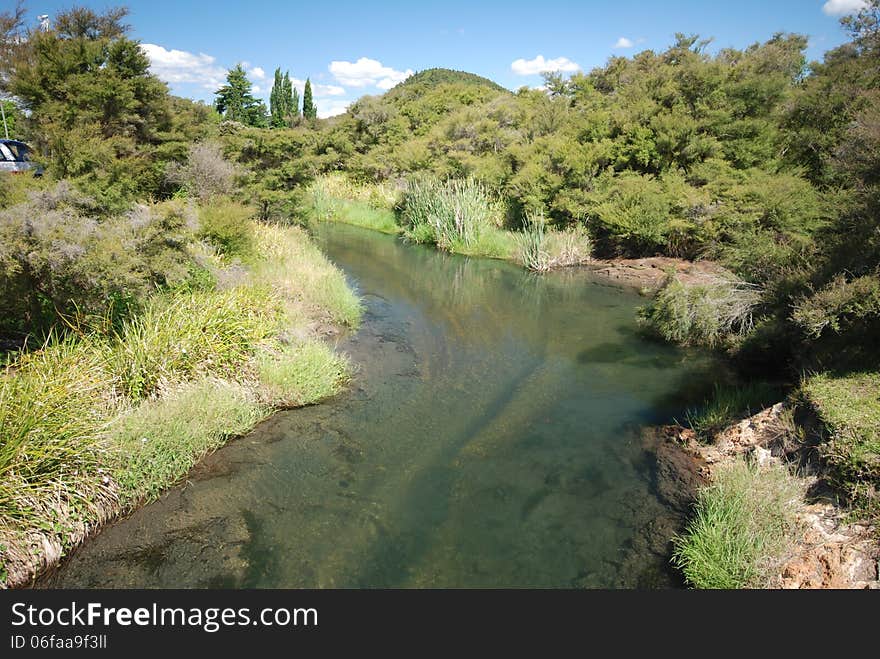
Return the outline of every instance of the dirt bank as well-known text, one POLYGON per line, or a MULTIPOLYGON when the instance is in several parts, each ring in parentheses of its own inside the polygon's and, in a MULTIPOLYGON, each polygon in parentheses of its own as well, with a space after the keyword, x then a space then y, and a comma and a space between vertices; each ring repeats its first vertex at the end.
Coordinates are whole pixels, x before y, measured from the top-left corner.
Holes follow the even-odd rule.
POLYGON ((593 260, 585 264, 593 273, 621 284, 653 292, 661 288, 665 283, 669 274, 675 274, 685 285, 708 275, 719 275, 728 273, 723 267, 711 261, 691 261, 668 257, 649 257, 633 259, 593 260))

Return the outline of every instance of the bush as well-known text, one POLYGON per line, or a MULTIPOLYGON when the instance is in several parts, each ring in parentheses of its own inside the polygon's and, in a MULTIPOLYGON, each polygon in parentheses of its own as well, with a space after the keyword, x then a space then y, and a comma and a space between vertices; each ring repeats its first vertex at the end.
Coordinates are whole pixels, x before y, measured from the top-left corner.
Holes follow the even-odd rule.
POLYGON ((797 302, 792 315, 792 319, 808 337, 817 338, 828 329, 836 333, 843 333, 855 324, 880 318, 880 276, 873 274, 848 280, 844 275, 839 275, 831 282, 816 293, 797 302))
POLYGON ((665 340, 684 345, 695 345, 716 346, 733 335, 743 335, 750 331, 753 325, 753 313, 760 300, 760 290, 754 286, 730 276, 704 275, 697 282, 685 284, 676 277, 672 278, 651 303, 639 311, 643 323, 665 340))
POLYGON ((714 482, 699 492, 695 513, 684 534, 674 539, 674 563, 683 573, 688 583, 697 588, 727 589, 768 587, 770 579, 796 541, 799 528, 796 516, 796 509, 803 496, 803 484, 783 466, 778 465, 757 469, 740 460, 715 470, 714 482))
POLYGON ((225 159, 220 145, 212 142, 205 142, 192 145, 189 149, 185 164, 171 163, 167 166, 166 175, 169 182, 179 185, 190 197, 203 201, 208 201, 216 197, 231 194, 237 173, 235 165, 225 159))
POLYGON ((216 248, 219 254, 225 257, 237 257, 243 260, 249 260, 254 254, 254 243, 251 219, 254 213, 252 209, 228 198, 216 198, 201 207, 199 211, 199 226, 198 237, 207 241, 216 248))
POLYGON ((193 216, 182 203, 172 202, 151 206, 139 205, 126 215, 101 221, 83 210, 90 202, 62 181, 53 189, 32 194, 30 201, 0 212, 0 307, 3 333, 43 333, 53 328, 111 323, 116 324, 157 287, 168 287, 186 280, 194 264, 187 250, 194 227, 193 216))

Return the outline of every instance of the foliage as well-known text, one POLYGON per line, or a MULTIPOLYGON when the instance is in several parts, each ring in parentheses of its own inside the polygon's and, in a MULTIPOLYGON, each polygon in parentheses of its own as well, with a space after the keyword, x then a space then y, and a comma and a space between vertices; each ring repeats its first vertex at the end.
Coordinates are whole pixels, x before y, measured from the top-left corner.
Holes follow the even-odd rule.
POLYGON ((401 220, 405 228, 405 235, 416 242, 426 242, 435 244, 442 249, 454 252, 457 245, 470 246, 493 224, 493 206, 487 190, 474 180, 449 180, 444 182, 416 178, 409 181, 401 199, 401 220))
POLYGON ((180 186, 190 197, 204 202, 221 195, 227 195, 232 192, 237 172, 236 167, 224 157, 220 145, 212 142, 201 142, 189 147, 185 164, 171 163, 166 167, 166 175, 169 181, 180 186))
POLYGON ((283 76, 279 67, 275 72, 273 86, 270 93, 270 123, 273 128, 291 127, 300 115, 298 91, 293 86, 289 76, 289 72, 285 72, 283 76))
POLYGON ((787 556, 798 536, 799 525, 795 515, 797 505, 803 496, 803 484, 791 474, 786 466, 774 465, 763 468, 752 467, 742 460, 715 470, 713 483, 699 492, 694 516, 683 535, 675 538, 674 562, 682 571, 688 583, 697 588, 727 589, 740 588, 767 588, 774 571, 787 556))
POLYGON ((203 205, 199 210, 199 224, 198 237, 210 243, 222 257, 235 257, 246 260, 254 256, 254 247, 253 226, 251 220, 254 214, 253 209, 242 204, 226 198, 219 198, 207 205, 203 205))
POLYGON ((93 201, 75 192, 68 184, 60 183, 53 188, 31 194, 30 200, 0 212, 0 304, 3 310, 3 332, 45 332, 68 325, 76 327, 109 321, 114 324, 137 305, 138 300, 157 287, 174 286, 188 279, 194 265, 186 248, 195 228, 193 213, 181 202, 166 202, 152 206, 138 205, 127 214, 101 222, 87 212, 93 201))
POLYGON ((667 341, 688 345, 716 346, 733 335, 744 334, 752 329, 754 311, 760 300, 760 291, 752 285, 730 276, 714 275, 704 275, 696 281, 687 284, 673 276, 651 303, 639 311, 644 324, 667 341))
POLYGON ((225 120, 239 122, 249 126, 263 127, 267 126, 266 108, 263 102, 257 99, 251 94, 252 85, 240 63, 228 71, 225 84, 216 91, 215 107, 217 111, 225 120))
POLYGON ((314 102, 313 98, 312 87, 309 79, 307 78, 304 88, 303 95, 303 105, 302 114, 304 118, 313 120, 317 118, 317 107, 314 102))

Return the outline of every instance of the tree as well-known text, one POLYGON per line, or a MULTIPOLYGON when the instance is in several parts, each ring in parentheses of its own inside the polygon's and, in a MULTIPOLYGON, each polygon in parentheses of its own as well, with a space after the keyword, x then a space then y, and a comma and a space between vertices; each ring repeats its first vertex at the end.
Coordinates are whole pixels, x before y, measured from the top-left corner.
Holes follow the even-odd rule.
POLYGON ((311 84, 309 79, 307 79, 305 85, 303 95, 303 116, 307 119, 316 119, 317 115, 317 108, 314 103, 311 84))
POLYGON ((263 102, 253 97, 251 93, 252 86, 241 64, 237 65, 227 73, 227 83, 215 92, 216 96, 215 105, 216 110, 227 120, 240 122, 251 126, 262 127, 266 126, 266 109, 263 102))
POLYGON ((283 79, 284 94, 288 104, 289 117, 288 122, 292 123, 294 119, 300 116, 299 101, 300 103, 299 93, 297 89, 293 87, 292 83, 289 76, 289 72, 286 72, 283 79))
POLYGON ((297 91, 293 86, 287 71, 282 77, 280 68, 276 68, 274 81, 270 96, 270 104, 271 126, 277 128, 292 126, 299 115, 299 96, 297 91))

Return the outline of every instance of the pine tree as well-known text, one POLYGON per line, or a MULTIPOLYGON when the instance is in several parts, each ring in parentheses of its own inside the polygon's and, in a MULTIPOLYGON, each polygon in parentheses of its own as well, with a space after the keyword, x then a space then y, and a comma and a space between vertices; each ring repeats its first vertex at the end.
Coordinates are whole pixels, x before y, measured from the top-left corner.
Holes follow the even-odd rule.
POLYGON ((304 89, 303 96, 303 117, 307 119, 315 119, 317 116, 317 108, 313 100, 312 89, 310 81, 307 77, 304 89))
POLYGON ((253 126, 265 126, 267 122, 265 104, 251 95, 252 86, 241 64, 237 65, 227 73, 227 83, 216 91, 215 109, 227 120, 236 121, 253 126))

